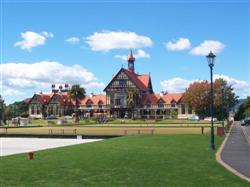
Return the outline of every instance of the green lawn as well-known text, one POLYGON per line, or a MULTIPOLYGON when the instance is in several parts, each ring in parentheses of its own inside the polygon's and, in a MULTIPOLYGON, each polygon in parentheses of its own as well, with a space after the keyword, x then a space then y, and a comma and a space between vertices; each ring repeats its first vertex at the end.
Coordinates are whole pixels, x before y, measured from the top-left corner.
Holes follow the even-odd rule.
MULTIPOLYGON (((28 161, 25 154, 3 157, 0 161, 0 184, 5 187, 10 186, 37 186, 51 186, 49 187, 64 186, 68 187, 73 186, 126 186, 168 186, 172 187, 177 186, 190 186, 195 187, 216 186, 239 187, 244 186, 249 187, 249 183, 240 179, 225 169, 215 161, 215 152, 211 151, 209 147, 209 135, 141 135, 137 136, 126 136, 107 140, 100 142, 79 145, 42 151, 35 153, 35 160, 28 161)), ((217 146, 221 143, 222 138, 215 137, 217 146)))

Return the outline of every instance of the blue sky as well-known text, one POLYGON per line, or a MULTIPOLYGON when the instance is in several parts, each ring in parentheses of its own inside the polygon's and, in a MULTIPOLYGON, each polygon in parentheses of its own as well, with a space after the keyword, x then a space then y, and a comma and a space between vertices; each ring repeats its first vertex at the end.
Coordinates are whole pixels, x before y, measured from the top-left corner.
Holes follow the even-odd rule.
POLYGON ((37 91, 50 92, 50 84, 79 83, 85 87, 88 92, 101 93, 104 87, 108 84, 112 77, 122 66, 127 67, 126 61, 122 60, 131 47, 136 56, 135 71, 141 73, 146 73, 150 72, 155 93, 164 90, 170 92, 182 92, 192 81, 209 79, 209 71, 205 57, 207 50, 213 50, 217 56, 214 69, 215 77, 223 77, 235 88, 235 92, 241 97, 245 97, 250 94, 249 39, 249 1, 243 1, 202 1, 202 4, 197 1, 162 1, 135 1, 137 3, 121 1, 93 1, 38 1, 5 1, 1 1, 1 48, 2 94, 7 103, 30 97, 37 91))

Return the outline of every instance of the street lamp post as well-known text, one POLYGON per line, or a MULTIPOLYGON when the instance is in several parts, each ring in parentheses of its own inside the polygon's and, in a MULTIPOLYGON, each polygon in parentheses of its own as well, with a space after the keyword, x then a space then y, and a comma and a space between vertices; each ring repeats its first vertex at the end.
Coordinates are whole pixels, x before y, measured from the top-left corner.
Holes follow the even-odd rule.
POLYGON ((211 134, 210 145, 213 151, 214 149, 215 151, 214 135, 214 123, 213 125, 214 120, 213 109, 214 98, 213 83, 213 69, 215 58, 216 57, 212 52, 211 50, 210 53, 206 56, 208 63, 209 68, 210 66, 210 75, 211 81, 210 86, 211 84, 210 93, 210 105, 211 121, 211 134))

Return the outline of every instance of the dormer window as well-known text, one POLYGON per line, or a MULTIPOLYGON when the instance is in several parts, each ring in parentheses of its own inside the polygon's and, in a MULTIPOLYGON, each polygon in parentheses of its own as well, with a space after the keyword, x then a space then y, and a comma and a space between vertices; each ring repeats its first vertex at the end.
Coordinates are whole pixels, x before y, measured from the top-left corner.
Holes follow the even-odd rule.
POLYGON ((92 108, 92 101, 90 100, 88 100, 86 104, 86 108, 92 108))
POLYGON ((103 102, 100 100, 98 103, 98 107, 100 110, 103 106, 103 102))
POLYGON ((174 108, 176 107, 176 102, 174 101, 171 102, 171 107, 174 108))
POLYGON ((158 108, 164 108, 164 104, 161 100, 158 104, 158 108))
POLYGON ((164 108, 164 103, 163 99, 160 98, 159 102, 158 100, 158 108, 164 108))

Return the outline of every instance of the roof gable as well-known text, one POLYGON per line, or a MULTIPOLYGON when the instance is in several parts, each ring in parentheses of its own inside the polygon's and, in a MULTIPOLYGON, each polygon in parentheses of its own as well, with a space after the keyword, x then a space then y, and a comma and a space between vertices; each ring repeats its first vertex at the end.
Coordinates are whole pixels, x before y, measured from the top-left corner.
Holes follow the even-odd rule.
POLYGON ((162 96, 159 94, 144 94, 142 100, 142 104, 146 104, 150 101, 151 104, 154 105, 155 105, 162 101, 163 102, 166 104, 171 104, 174 100, 174 102, 179 103, 181 100, 183 96, 183 93, 178 93, 174 94, 167 94, 162 96))

